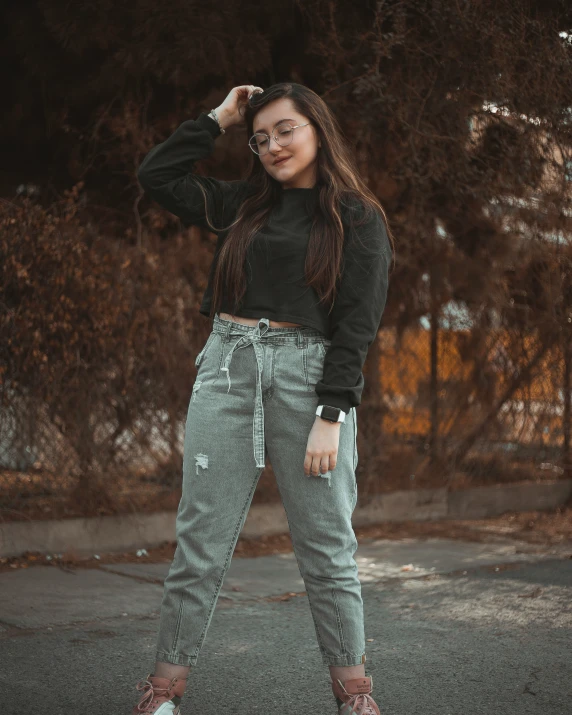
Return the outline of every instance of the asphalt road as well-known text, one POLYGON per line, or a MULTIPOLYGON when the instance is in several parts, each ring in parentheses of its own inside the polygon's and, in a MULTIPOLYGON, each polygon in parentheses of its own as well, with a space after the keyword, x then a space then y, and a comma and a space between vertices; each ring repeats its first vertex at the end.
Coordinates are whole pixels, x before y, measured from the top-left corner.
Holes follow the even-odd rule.
MULTIPOLYGON (((435 539, 380 540, 360 545, 357 554, 366 613, 367 673, 373 675, 375 697, 384 715, 571 715, 572 706, 572 544, 543 548, 515 542, 482 544, 435 539)), ((125 564, 96 569, 65 570, 43 565, 0 575, 0 682, 2 715, 129 715, 140 694, 135 689, 136 682, 151 672, 165 564, 125 564)), ((320 659, 304 587, 292 554, 232 560, 197 666, 192 670, 181 715, 276 713, 288 715, 337 715, 326 668, 320 659)))

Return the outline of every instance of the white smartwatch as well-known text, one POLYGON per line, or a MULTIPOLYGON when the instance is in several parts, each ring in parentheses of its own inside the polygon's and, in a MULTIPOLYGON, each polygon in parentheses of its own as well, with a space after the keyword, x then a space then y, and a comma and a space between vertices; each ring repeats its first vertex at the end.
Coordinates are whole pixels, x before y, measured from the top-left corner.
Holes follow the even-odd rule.
POLYGON ((326 405, 319 405, 316 410, 316 415, 321 417, 326 420, 332 422, 344 422, 346 414, 343 410, 339 408, 326 405))

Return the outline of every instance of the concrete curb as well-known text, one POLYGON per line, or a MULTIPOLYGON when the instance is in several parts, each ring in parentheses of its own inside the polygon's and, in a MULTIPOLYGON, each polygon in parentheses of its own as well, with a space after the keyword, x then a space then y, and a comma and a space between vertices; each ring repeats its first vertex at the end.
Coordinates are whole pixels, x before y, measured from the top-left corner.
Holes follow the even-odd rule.
MULTIPOLYGON (((449 492, 445 488, 399 491, 374 496, 367 505, 356 507, 352 517, 354 527, 385 522, 411 520, 416 521, 454 519, 476 519, 499 515, 506 512, 552 509, 564 504, 572 493, 572 479, 539 483, 525 482, 449 492)), ((158 512, 160 513, 110 516, 49 521, 13 522, 0 524, 0 557, 18 556, 26 551, 45 553, 62 553, 72 548, 80 553, 95 553, 109 551, 125 551, 153 547, 176 538, 175 528, 176 512, 158 512)), ((289 530, 283 504, 251 505, 241 536, 249 537, 285 533, 289 530)))

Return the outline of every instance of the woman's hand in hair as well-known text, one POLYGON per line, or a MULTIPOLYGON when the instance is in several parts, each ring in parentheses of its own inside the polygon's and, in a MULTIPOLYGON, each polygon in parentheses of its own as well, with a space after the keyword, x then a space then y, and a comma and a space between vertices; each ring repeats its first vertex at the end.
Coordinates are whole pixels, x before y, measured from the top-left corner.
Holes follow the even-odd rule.
POLYGON ((233 88, 219 107, 215 110, 223 128, 225 129, 229 126, 243 122, 244 110, 252 94, 258 92, 264 92, 262 88, 252 85, 242 85, 233 88))
POLYGON ((309 435, 304 463, 304 472, 307 476, 311 475, 318 476, 334 469, 336 465, 339 445, 340 431, 340 422, 331 423, 319 416, 316 416, 315 420, 309 435))

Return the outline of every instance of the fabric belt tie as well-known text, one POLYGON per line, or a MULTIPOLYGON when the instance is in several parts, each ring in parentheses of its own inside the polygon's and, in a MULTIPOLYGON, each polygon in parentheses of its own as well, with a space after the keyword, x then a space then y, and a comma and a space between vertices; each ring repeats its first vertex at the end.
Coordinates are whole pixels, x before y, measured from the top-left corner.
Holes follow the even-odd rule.
POLYGON ((268 318, 262 318, 252 330, 242 336, 236 341, 227 355, 221 370, 227 372, 228 384, 227 394, 231 389, 230 366, 234 350, 253 345, 257 364, 256 393, 253 423, 253 441, 255 462, 257 468, 265 468, 265 462, 264 413, 262 395, 262 376, 264 357, 264 350, 261 344, 261 339, 270 327, 268 318))

